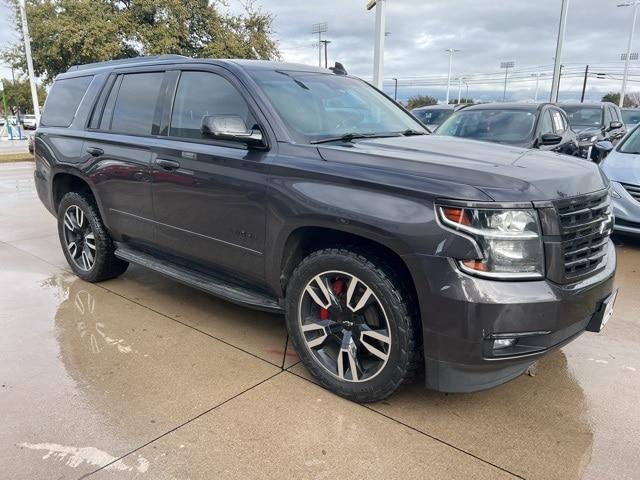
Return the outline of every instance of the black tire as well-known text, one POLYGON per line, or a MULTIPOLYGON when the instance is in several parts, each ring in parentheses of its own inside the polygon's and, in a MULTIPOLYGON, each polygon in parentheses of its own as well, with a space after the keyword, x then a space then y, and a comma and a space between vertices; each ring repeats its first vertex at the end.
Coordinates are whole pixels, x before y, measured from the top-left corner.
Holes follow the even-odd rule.
POLYGON ((71 192, 64 195, 58 207, 58 229, 59 237, 64 254, 70 266, 76 275, 87 282, 99 282, 116 277, 125 272, 128 267, 128 262, 116 258, 114 254, 114 244, 103 223, 94 200, 91 196, 76 192, 71 192), (79 259, 74 257, 67 245, 67 240, 65 236, 65 214, 69 211, 75 211, 76 207, 80 209, 84 218, 82 224, 93 233, 95 245, 93 261, 91 268, 85 269, 79 259))
MULTIPOLYGON (((413 376, 420 363, 421 356, 418 350, 419 339, 416 314, 412 297, 401 279, 380 260, 366 253, 361 253, 354 249, 330 248, 314 252, 304 259, 294 271, 287 285, 286 300, 286 323, 293 345, 305 366, 315 377, 322 386, 345 398, 358 402, 373 402, 385 399, 398 389, 401 384, 413 376), (356 381, 347 378, 343 367, 342 378, 331 371, 320 357, 329 358, 324 352, 320 355, 311 347, 302 326, 303 309, 319 308, 310 301, 305 289, 312 283, 317 275, 334 275, 337 272, 344 272, 357 278, 363 286, 371 290, 376 302, 375 308, 382 312, 388 326, 390 345, 386 347, 387 358, 376 374, 367 380, 365 374, 356 381), (312 307, 305 307, 303 301, 312 307)), ((339 344, 340 333, 335 334, 336 338, 332 339, 332 332, 326 338, 323 331, 322 337, 339 344)), ((355 351, 360 355, 361 343, 355 351)), ((316 347, 322 350, 324 343, 316 347)), ((343 359, 342 351, 337 358, 343 359)), ((344 282, 341 289, 346 289, 344 282)), ((363 349, 365 356, 369 353, 363 349)), ((366 306, 363 311, 372 307, 366 306)))

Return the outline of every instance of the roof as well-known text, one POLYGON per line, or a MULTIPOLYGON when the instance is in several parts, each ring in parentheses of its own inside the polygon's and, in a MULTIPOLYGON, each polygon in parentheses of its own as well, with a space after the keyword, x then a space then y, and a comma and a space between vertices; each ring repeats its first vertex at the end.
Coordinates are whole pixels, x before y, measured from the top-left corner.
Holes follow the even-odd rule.
POLYGON ((463 108, 464 111, 471 110, 512 110, 535 111, 539 109, 545 105, 551 105, 547 102, 539 103, 526 103, 504 102, 506 103, 498 102, 488 103, 472 105, 463 108))
POLYGON ((412 109, 412 111, 433 110, 453 110, 455 109, 457 105, 453 104, 437 104, 433 105, 430 105, 419 107, 412 109))
POLYGON ((556 104, 559 108, 568 107, 584 107, 601 108, 605 105, 615 105, 610 102, 583 102, 585 103, 577 102, 567 102, 565 103, 560 103, 556 104))
POLYGON ((160 64, 183 63, 208 63, 217 65, 232 64, 236 65, 245 70, 258 70, 262 69, 271 70, 280 70, 329 73, 331 70, 301 64, 262 60, 232 59, 192 58, 181 55, 167 54, 168 55, 146 56, 120 59, 72 66, 67 71, 67 73, 84 72, 122 67, 130 67, 160 64))

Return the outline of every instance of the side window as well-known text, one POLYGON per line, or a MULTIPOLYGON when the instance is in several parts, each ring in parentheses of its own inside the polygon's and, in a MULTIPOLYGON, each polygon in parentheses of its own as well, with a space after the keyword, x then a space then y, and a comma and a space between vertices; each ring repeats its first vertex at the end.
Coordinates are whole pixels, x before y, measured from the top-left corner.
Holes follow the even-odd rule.
POLYGON ((226 79, 216 74, 206 72, 184 71, 180 77, 174 102, 169 135, 173 136, 200 139, 208 139, 201 132, 202 119, 206 116, 220 114, 238 115, 244 120, 248 128, 252 128, 256 123, 245 100, 235 87, 226 79))
POLYGON ((553 124, 549 110, 545 110, 542 115, 542 117, 540 120, 541 124, 540 129, 540 135, 549 134, 553 134, 554 132, 553 124))
POLYGON ((116 98, 118 94, 119 89, 122 79, 122 75, 119 75, 116 80, 113 84, 101 115, 100 120, 99 128, 102 130, 109 130, 111 127, 111 122, 116 98))
POLYGON ((94 76, 85 76, 59 80, 55 82, 48 95, 42 115, 41 122, 42 126, 67 127, 71 124, 82 99, 94 76))
POLYGON ((622 122, 621 112, 619 108, 615 107, 613 107, 614 119, 615 121, 619 121, 622 122))
POLYGON ((564 121, 560 112, 556 110, 552 110, 551 113, 553 122, 554 132, 559 135, 563 135, 565 133, 566 129, 564 121))
POLYGON ((613 115, 612 114, 611 107, 607 106, 606 108, 605 106, 605 126, 607 126, 608 127, 611 122, 614 121, 613 115))
MULTIPOLYGON (((113 109, 113 116, 110 131, 133 135, 148 135, 152 133, 154 117, 159 94, 164 76, 163 72, 123 74, 113 109)), ((109 107, 110 94, 105 110, 109 107)))

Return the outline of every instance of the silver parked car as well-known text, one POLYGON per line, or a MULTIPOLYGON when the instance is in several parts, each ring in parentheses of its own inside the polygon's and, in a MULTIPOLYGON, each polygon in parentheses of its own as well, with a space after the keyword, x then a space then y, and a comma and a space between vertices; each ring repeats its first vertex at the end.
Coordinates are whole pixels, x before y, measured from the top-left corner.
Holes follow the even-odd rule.
POLYGON ((640 125, 624 138, 620 143, 605 159, 601 164, 601 168, 610 180, 611 184, 610 192, 614 203, 615 229, 618 232, 640 236, 640 125))

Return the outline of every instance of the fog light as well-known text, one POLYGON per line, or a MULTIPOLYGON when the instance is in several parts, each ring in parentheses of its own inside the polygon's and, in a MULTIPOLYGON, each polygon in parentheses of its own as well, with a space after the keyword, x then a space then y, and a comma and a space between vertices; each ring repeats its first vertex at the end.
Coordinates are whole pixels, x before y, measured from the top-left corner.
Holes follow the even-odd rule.
POLYGON ((504 349, 512 346, 516 343, 516 339, 495 339, 494 342, 493 346, 494 350, 504 349))

